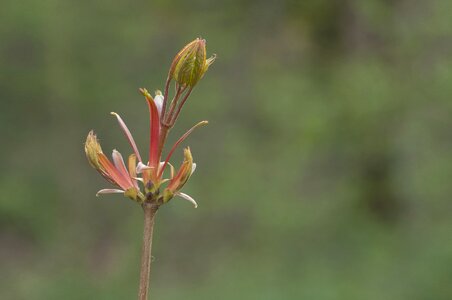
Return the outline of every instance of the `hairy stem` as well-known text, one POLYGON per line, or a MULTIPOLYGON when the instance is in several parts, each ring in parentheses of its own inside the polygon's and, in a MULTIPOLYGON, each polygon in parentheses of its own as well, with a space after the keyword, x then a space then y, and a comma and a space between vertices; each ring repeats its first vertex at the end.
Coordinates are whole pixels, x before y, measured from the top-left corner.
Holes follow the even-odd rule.
POLYGON ((143 203, 144 217, 144 224, 143 239, 142 252, 141 263, 140 280, 139 289, 138 300, 148 300, 148 295, 150 279, 151 256, 152 242, 153 230, 155 214, 157 213, 158 206, 147 203, 143 203))

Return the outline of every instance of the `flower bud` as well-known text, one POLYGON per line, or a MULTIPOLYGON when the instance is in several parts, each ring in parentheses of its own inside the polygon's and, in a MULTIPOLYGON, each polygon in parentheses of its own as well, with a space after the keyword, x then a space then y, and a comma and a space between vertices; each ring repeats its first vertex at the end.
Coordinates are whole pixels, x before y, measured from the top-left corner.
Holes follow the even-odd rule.
POLYGON ((215 60, 215 55, 208 59, 206 59, 206 40, 198 38, 185 46, 175 57, 172 64, 169 72, 169 76, 174 79, 182 86, 186 86, 193 87, 201 79, 208 68, 215 60))
POLYGON ((154 102, 156 105, 157 109, 159 113, 159 115, 160 117, 162 113, 163 101, 164 103, 164 98, 160 90, 155 91, 154 102))
POLYGON ((86 156, 88 160, 92 167, 98 170, 102 169, 98 159, 98 154, 103 152, 96 136, 93 131, 90 131, 87 137, 85 144, 85 150, 86 156))

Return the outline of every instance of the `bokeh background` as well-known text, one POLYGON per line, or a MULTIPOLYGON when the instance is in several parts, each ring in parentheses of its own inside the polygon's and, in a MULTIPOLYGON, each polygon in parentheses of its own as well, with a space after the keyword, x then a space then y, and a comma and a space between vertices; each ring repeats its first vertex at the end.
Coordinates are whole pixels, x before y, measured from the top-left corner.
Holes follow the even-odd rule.
MULTIPOLYGON (((128 155, 131 151, 110 111, 121 113, 142 149, 147 149, 148 127, 147 107, 137 88, 162 89, 171 60, 182 46, 199 35, 208 40, 208 54, 218 53, 218 59, 194 91, 170 137, 171 142, 198 120, 209 119, 210 125, 195 132, 185 144, 190 145, 199 168, 184 190, 199 202, 198 210, 176 198, 158 212, 154 242, 151 299, 307 299, 311 300, 452 299, 452 1, 364 0, 168 1, 2 0, 0 12, 0 299, 136 299, 142 231, 142 211, 135 203, 119 195, 95 198, 96 190, 110 186, 87 164, 82 147, 88 130, 96 129, 106 153, 115 148, 128 155)), ((173 160, 177 166, 183 157, 180 149, 173 160)))

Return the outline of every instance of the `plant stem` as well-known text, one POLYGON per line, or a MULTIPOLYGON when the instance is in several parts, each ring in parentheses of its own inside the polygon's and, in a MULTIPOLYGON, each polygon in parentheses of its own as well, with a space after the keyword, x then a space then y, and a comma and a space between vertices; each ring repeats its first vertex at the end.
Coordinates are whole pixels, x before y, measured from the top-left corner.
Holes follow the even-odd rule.
POLYGON ((175 108, 180 97, 184 91, 185 91, 186 87, 182 87, 178 86, 174 97, 171 103, 168 113, 168 115, 165 121, 166 124, 170 124, 169 122, 172 118, 175 108))
POLYGON ((171 80, 171 78, 169 74, 165 85, 164 94, 164 98, 162 106, 161 123, 162 121, 163 123, 166 112, 167 100, 169 91, 169 87, 171 80))
POLYGON ((183 99, 180 104, 175 115, 171 117, 173 118, 171 120, 170 118, 169 124, 173 127, 177 119, 184 104, 190 95, 193 89, 193 87, 191 87, 187 92, 183 98, 183 99))
POLYGON ((170 127, 166 125, 162 125, 161 128, 159 144, 159 149, 158 156, 160 159, 163 151, 164 145, 170 129, 170 127))
POLYGON ((140 280, 138 300, 148 300, 148 295, 150 279, 151 254, 153 230, 155 215, 159 206, 148 203, 144 203, 142 207, 144 211, 144 224, 143 239, 142 252, 141 263, 140 280))

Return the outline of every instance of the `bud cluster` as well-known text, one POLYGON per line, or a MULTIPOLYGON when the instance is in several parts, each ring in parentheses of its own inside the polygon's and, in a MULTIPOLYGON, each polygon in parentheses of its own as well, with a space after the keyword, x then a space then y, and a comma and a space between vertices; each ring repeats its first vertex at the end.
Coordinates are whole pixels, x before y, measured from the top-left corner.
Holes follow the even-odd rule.
POLYGON ((197 205, 194 199, 188 195, 180 191, 195 170, 196 166, 189 147, 184 149, 184 159, 177 173, 169 161, 177 146, 185 140, 193 130, 200 126, 207 124, 207 121, 201 121, 188 130, 173 146, 164 160, 161 159, 162 153, 167 135, 176 122, 182 108, 194 87, 203 76, 215 59, 215 55, 206 60, 206 41, 198 38, 185 46, 175 57, 171 65, 165 86, 164 93, 157 91, 154 97, 144 88, 139 90, 145 98, 149 108, 150 126, 149 161, 143 160, 130 131, 120 116, 116 113, 112 113, 116 118, 133 151, 129 157, 126 165, 122 156, 118 151, 113 150, 111 162, 104 153, 93 131, 88 134, 85 145, 85 152, 90 165, 94 168, 106 179, 116 187, 114 188, 102 189, 97 194, 116 193, 121 193, 135 201, 141 204, 149 203, 159 206, 169 201, 175 196, 179 196, 197 205), (171 101, 168 101, 169 89, 174 80, 175 93, 171 101), (165 169, 169 166, 169 177, 164 179, 165 169))

